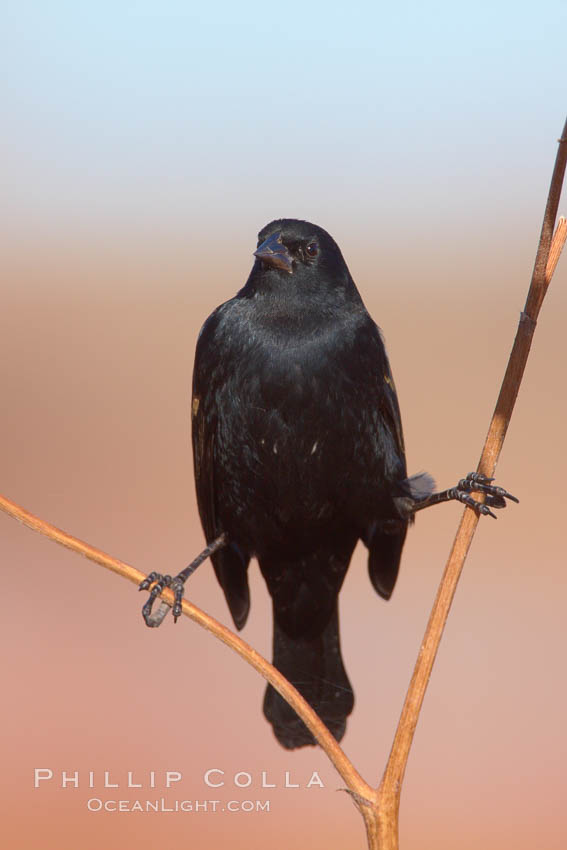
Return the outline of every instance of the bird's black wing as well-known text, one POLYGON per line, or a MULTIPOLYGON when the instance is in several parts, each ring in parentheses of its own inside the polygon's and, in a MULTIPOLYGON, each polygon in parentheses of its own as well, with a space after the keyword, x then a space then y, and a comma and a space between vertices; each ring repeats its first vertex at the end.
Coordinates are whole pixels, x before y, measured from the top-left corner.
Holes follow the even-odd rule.
MULTIPOLYGON (((369 531, 367 543, 369 551, 368 566, 370 579, 377 593, 385 599, 389 599, 393 591, 397 578, 403 546, 407 532, 408 519, 396 516, 394 511, 391 517, 377 517, 369 531)), ((394 506, 398 497, 403 497, 406 472, 405 450, 400 411, 395 385, 385 351, 383 351, 381 384, 378 394, 380 419, 385 432, 389 435, 388 443, 393 447, 399 472, 399 480, 390 482, 394 506)))
MULTIPOLYGON (((215 481, 215 442, 218 424, 218 413, 215 402, 215 374, 218 370, 217 365, 222 353, 215 349, 214 334, 217 323, 217 309, 205 323, 198 340, 194 368, 192 402, 192 433, 194 468, 198 508, 206 538, 207 544, 226 530, 221 527, 217 513, 217 505, 215 481)), ((223 590, 236 627, 241 630, 245 623, 250 609, 250 599, 247 575, 249 556, 233 543, 229 542, 228 546, 213 555, 212 560, 217 578, 223 590)))
POLYGON ((380 401, 380 409, 382 416, 394 439, 397 450, 400 457, 405 459, 405 449, 400 412, 396 389, 387 358, 384 363, 383 390, 380 401))

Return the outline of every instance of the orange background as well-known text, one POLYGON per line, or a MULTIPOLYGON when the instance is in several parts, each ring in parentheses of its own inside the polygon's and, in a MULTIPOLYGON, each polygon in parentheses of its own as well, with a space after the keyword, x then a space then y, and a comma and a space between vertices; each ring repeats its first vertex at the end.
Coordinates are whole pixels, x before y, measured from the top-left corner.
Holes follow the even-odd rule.
MULTIPOLYGON (((15 84, 5 144, 9 183, 4 202, 0 331, 0 488, 3 494, 76 536, 144 570, 179 571, 203 546, 194 493, 189 433, 191 365, 199 326, 214 307, 234 294, 249 274, 257 231, 275 216, 305 217, 327 228, 339 244, 368 308, 384 332, 402 409, 410 470, 429 470, 445 488, 476 466, 529 283, 562 114, 560 90, 564 29, 556 20, 557 43, 515 4, 517 31, 504 18, 491 25, 449 22, 424 53, 419 27, 380 30, 382 52, 370 49, 374 30, 354 16, 335 38, 348 40, 349 56, 327 51, 314 20, 290 30, 287 17, 272 61, 282 69, 295 31, 304 39, 305 87, 266 72, 271 42, 250 36, 247 62, 259 53, 258 90, 237 62, 218 71, 218 99, 206 97, 208 81, 183 69, 182 27, 171 21, 146 51, 131 52, 139 31, 102 26, 82 39, 63 27, 59 35, 74 57, 32 42, 38 18, 29 18, 10 42, 15 78, 35 56, 33 93, 15 84), (361 39, 364 74, 348 77, 361 39), (147 88, 169 58, 167 86, 147 88), (161 106, 187 122, 178 137, 161 106), (138 89, 128 75, 132 67, 144 75, 138 89), (369 72, 373 62, 382 63, 390 76, 369 72), (57 97, 62 90, 74 92, 70 106, 57 97), (91 53, 93 75, 80 63, 91 53)), ((260 710, 265 685, 255 672, 189 620, 146 630, 139 612, 145 598, 132 585, 34 534, 3 515, 0 519, 3 666, 1 799, 4 842, 11 850, 180 847, 325 850, 364 846, 363 823, 322 751, 287 752, 279 748, 260 710), (85 802, 92 796, 107 799, 270 800, 269 812, 88 813, 85 802), (227 788, 207 789, 202 775, 212 767, 226 771, 227 788), (184 780, 168 793, 161 785, 164 770, 181 771, 184 780), (34 790, 33 768, 51 768, 56 778, 34 790), (242 770, 254 776, 250 789, 233 788, 230 777, 242 770), (60 788, 63 771, 81 773, 81 788, 60 788), (103 790, 104 769, 123 787, 103 790), (144 789, 124 788, 128 770, 144 789), (304 786, 317 770, 325 788, 304 786), (90 769, 97 775, 96 789, 85 787, 90 769), (286 770, 300 789, 283 788, 286 770), (261 789, 262 770, 277 789, 261 789), (149 789, 149 771, 156 771, 157 789, 149 789)), ((567 594, 565 560, 565 331, 567 316, 567 263, 563 257, 543 308, 524 380, 498 470, 498 480, 522 500, 480 526, 461 582, 425 701, 404 785, 400 826, 402 850, 565 847, 565 767, 567 763, 565 653, 567 594)), ((379 782, 434 595, 460 515, 459 506, 446 505, 421 514, 408 536, 399 583, 389 604, 371 590, 362 547, 356 551, 341 597, 341 629, 345 663, 357 697, 343 746, 365 779, 379 782)), ((242 636, 269 658, 272 644, 268 594, 255 564, 251 568, 252 612, 242 636)), ((228 611, 209 564, 191 579, 188 596, 228 625, 228 611)), ((225 21, 209 31, 211 68, 228 56, 212 42, 232 35, 225 21)), ((271 17, 258 6, 256 26, 271 17)))
MULTIPOLYGON (((193 846, 286 847, 305 828, 310 847, 363 846, 362 824, 333 770, 319 750, 280 751, 261 713, 262 680, 220 644, 188 621, 147 631, 140 617, 141 598, 129 584, 39 537, 1 517, 4 667, 2 800, 12 848, 147 847, 189 840, 193 846), (84 803, 93 792, 32 784, 34 767, 83 772, 109 770, 125 781, 127 771, 180 770, 184 776, 182 799, 270 799, 270 814, 88 814, 84 803), (210 768, 253 773, 252 789, 221 794, 206 788, 201 775, 210 768), (261 770, 271 782, 305 782, 318 769, 326 788, 261 790, 261 770)), ((171 256, 163 243, 139 246, 125 242, 118 256, 104 256, 87 239, 71 251, 36 241, 14 259, 2 317, 2 488, 5 494, 55 524, 146 571, 180 569, 202 546, 193 489, 189 442, 189 387, 196 334, 203 317, 244 280, 255 242, 253 233, 227 237, 228 254, 211 264, 206 245, 171 256)), ((500 480, 522 500, 493 520, 482 521, 460 586, 426 700, 409 765, 402 803, 401 831, 404 847, 499 846, 560 848, 564 840, 565 689, 564 656, 567 589, 563 543, 565 457, 564 330, 567 297, 564 259, 544 306, 519 400, 498 471, 500 480)), ((497 233, 480 213, 470 224, 485 242, 482 252, 462 233, 460 264, 441 262, 439 246, 403 251, 400 244, 355 238, 341 220, 324 222, 339 240, 369 308, 384 329, 401 400, 411 470, 429 469, 444 487, 475 466, 523 302, 538 227, 521 221, 517 233, 497 233)), ((357 550, 341 598, 343 653, 358 698, 343 746, 367 780, 379 779, 435 590, 461 510, 449 504, 419 516, 406 547, 400 580, 392 600, 386 605, 370 590, 363 550, 357 550)), ((252 571, 253 608, 244 638, 269 656, 271 626, 267 593, 254 564, 252 571)), ((190 598, 228 624, 224 600, 208 565, 191 579, 190 598)), ((410 222, 420 243, 419 219, 410 222)))

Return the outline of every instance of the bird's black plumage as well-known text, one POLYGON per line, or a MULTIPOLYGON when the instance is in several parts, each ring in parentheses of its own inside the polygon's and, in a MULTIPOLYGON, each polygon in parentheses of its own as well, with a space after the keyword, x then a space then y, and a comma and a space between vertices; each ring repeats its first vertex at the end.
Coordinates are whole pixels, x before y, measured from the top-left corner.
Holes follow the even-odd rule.
MULTIPOLYGON (((199 335, 194 370, 192 411, 195 475, 199 510, 208 545, 177 577, 151 572, 139 586, 151 591, 142 611, 146 626, 159 627, 169 609, 165 601, 154 614, 153 604, 166 586, 174 590, 173 619, 180 617, 185 580, 210 556, 237 628, 245 625, 250 605, 247 571, 250 558, 256 556, 273 601, 275 665, 301 692, 339 741, 355 699, 341 658, 337 598, 357 540, 367 545, 370 580, 378 593, 388 600, 395 584, 407 528, 416 511, 455 499, 485 516, 517 499, 480 472, 471 473, 450 489, 433 494, 433 480, 425 473, 407 478, 401 422, 396 393, 380 331, 367 312, 336 243, 322 228, 301 220, 280 219, 261 230, 254 266, 244 288, 210 315, 199 335), (482 502, 473 498, 472 492, 482 493, 482 502)), ((295 748, 316 742, 288 704, 269 685, 263 709, 283 747, 295 748)))
MULTIPOLYGON (((198 338, 193 381, 193 444, 198 505, 207 541, 226 533, 229 544, 213 556, 214 567, 237 628, 244 626, 250 606, 247 571, 250 559, 256 556, 273 601, 275 666, 295 684, 340 741, 355 700, 341 659, 338 619, 338 595, 357 541, 361 538, 369 549, 369 574, 375 590, 387 600, 394 589, 413 500, 431 493, 429 479, 407 479, 400 414, 393 380, 380 331, 368 313, 336 243, 324 229, 305 221, 282 219, 269 224, 260 232, 256 259, 246 285, 207 319, 198 338)), ((280 742, 290 749, 314 742, 311 734, 277 693, 269 686, 263 708, 280 742)))

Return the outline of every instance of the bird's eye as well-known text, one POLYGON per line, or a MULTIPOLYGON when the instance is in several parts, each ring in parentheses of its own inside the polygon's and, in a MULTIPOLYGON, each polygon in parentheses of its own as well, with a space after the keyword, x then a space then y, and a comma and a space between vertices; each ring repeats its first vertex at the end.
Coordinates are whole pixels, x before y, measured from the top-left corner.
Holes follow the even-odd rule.
POLYGON ((305 252, 308 257, 313 258, 317 256, 319 250, 316 242, 311 242, 305 247, 305 252))

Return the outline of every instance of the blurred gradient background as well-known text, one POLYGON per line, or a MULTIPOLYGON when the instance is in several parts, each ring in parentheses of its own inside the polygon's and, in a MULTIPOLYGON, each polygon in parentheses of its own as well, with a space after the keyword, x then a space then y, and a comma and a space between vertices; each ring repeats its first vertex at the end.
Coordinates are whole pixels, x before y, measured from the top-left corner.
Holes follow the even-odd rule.
MULTIPOLYGON (((4 3, 0 58, 3 83, 0 354, 2 398, 0 491, 29 510, 144 571, 179 571, 204 545, 195 503, 189 434, 190 383, 196 335, 208 313, 245 283, 259 229, 276 216, 304 217, 326 227, 337 240, 371 313, 384 331, 400 398, 411 471, 429 470, 445 488, 476 466, 530 279, 558 137, 565 117, 565 2, 297 3, 99 2, 4 3)), ((189 621, 148 631, 139 614, 144 599, 131 585, 0 516, 3 603, 2 818, 6 845, 14 850, 136 847, 337 848, 366 846, 362 821, 320 750, 285 753, 260 713, 264 682, 239 659, 189 621), (108 799, 270 800, 270 813, 88 813, 86 800, 108 799), (226 771, 226 788, 207 789, 202 774, 212 767, 226 771), (60 788, 62 770, 81 772, 81 788, 60 788), (181 770, 184 782, 164 792, 163 770, 181 770), (35 767, 53 769, 55 779, 33 790, 35 767), (230 778, 240 770, 254 776, 250 788, 233 788, 230 778), (104 769, 123 787, 103 790, 104 769), (315 769, 326 787, 304 787, 315 769), (127 770, 146 787, 125 789, 127 770), (86 788, 89 769, 97 772, 96 789, 86 788), (286 770, 301 788, 284 788, 286 770), (261 789, 262 770, 277 789, 261 789), (147 787, 153 769, 159 788, 147 787)), ((497 476, 522 502, 480 525, 456 598, 417 731, 402 798, 401 848, 564 848, 567 683, 565 679, 565 322, 567 318, 567 263, 563 257, 546 301, 497 476)), ((340 598, 344 657, 358 699, 343 746, 366 780, 379 781, 436 588, 461 510, 448 505, 419 516, 407 542, 399 584, 388 605, 370 589, 363 550, 358 548, 340 598)), ((270 657, 272 612, 256 564, 251 570, 253 607, 243 638, 270 657)), ((191 578, 190 599, 227 624, 228 612, 209 565, 191 578)))

